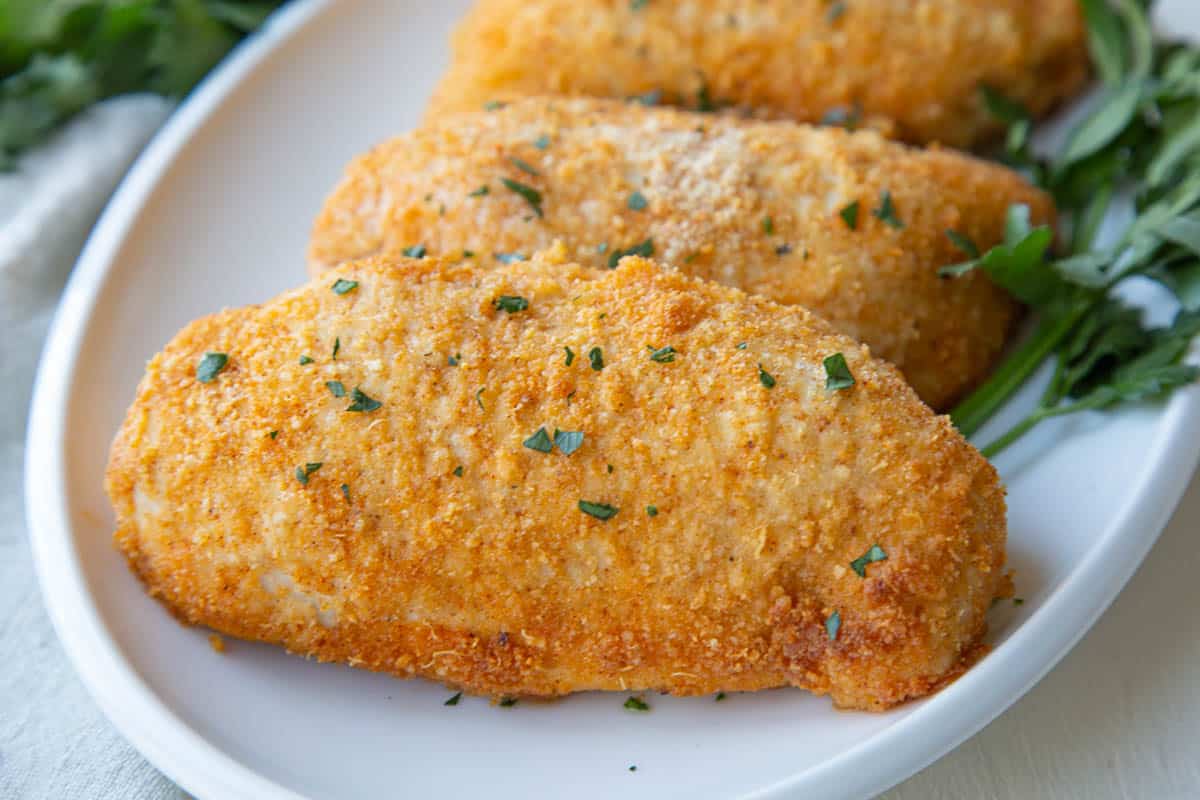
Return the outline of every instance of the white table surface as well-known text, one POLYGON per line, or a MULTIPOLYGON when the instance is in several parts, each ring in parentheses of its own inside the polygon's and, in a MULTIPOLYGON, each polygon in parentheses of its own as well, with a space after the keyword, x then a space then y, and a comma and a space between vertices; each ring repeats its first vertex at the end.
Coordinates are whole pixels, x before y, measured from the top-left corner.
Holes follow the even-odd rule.
MULTIPOLYGON (((60 137, 33 172, 60 173, 50 192, 24 175, 0 178, 0 386, 0 583, 0 798, 18 800, 177 800, 183 794, 131 749, 99 713, 67 663, 42 606, 31 564, 21 500, 24 423, 35 361, 58 289, 84 234, 126 164, 165 112, 163 104, 144 99, 120 102, 90 114, 60 137), (111 146, 96 149, 96 138, 104 136, 111 146), (86 141, 91 153, 79 158, 86 141)), ((1092 800, 1133 797, 1172 800, 1200 797, 1200 515, 1200 481, 1195 479, 1177 514, 1144 565, 1107 614, 1055 670, 1013 708, 956 751, 884 796, 889 800, 938 800, 942 798, 1092 800)))

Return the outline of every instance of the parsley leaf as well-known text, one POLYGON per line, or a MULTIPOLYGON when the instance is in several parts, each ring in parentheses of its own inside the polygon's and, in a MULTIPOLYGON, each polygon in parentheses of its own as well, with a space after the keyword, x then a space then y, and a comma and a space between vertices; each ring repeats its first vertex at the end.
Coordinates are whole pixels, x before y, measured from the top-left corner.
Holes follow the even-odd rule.
POLYGON ((597 503, 584 500, 578 500, 578 509, 584 513, 603 521, 610 519, 618 513, 618 509, 610 505, 601 503, 597 503))
POLYGON ((624 709, 641 712, 647 712, 650 710, 650 706, 642 699, 634 696, 629 696, 623 704, 624 709))
POLYGON ((299 359, 299 365, 308 365, 314 363, 314 359, 306 355, 302 355, 299 359))
POLYGON ((217 375, 224 370, 228 362, 228 355, 220 352, 206 352, 198 363, 195 372, 196 380, 201 383, 210 383, 216 380, 217 375))
POLYGON ((345 397, 346 393, 344 385, 339 381, 327 381, 325 385, 333 395, 334 397, 339 398, 345 397))
POLYGON ((455 694, 448 699, 442 704, 445 706, 454 706, 458 705, 463 694, 461 691, 455 694))
POLYGON ((488 195, 490 192, 490 187, 485 184, 467 194, 471 197, 480 197, 488 195))
POLYGON ((518 157, 510 156, 509 161, 520 170, 532 176, 539 176, 540 172, 528 163, 518 157))
POLYGON ((654 247, 652 239, 647 239, 642 242, 627 248, 613 251, 609 256, 607 264, 609 269, 615 268, 623 257, 633 255, 649 258, 654 255, 654 247))
POLYGON ((580 448, 584 440, 584 433, 581 431, 563 431, 556 429, 553 437, 554 443, 563 454, 568 456, 580 448))
POLYGON ((760 382, 765 388, 770 389, 774 388, 777 382, 775 378, 767 372, 764 369, 760 363, 758 366, 758 375, 760 382))
POLYGON ((571 366, 575 358, 575 354, 569 346, 564 346, 565 358, 565 366, 571 366))
POLYGON ((503 177, 501 181, 505 187, 524 198, 539 218, 543 217, 543 211, 541 207, 542 197, 541 193, 535 189, 525 184, 503 177))
POLYGON ((526 298, 519 296, 514 296, 502 295, 494 301, 493 305, 497 310, 501 310, 511 314, 524 311, 529 308, 529 303, 526 298))
POLYGON ((841 625, 841 621, 840 612, 835 610, 825 621, 825 627, 828 639, 831 641, 837 640, 841 625))
POLYGON ((888 556, 883 549, 877 544, 870 547, 862 556, 853 560, 850 564, 855 573, 861 577, 865 577, 867 565, 873 563, 886 560, 888 556))
POLYGON ((639 191, 635 191, 630 194, 627 200, 627 206, 630 210, 641 211, 647 208, 648 202, 644 195, 639 191))
POLYGON ((506 253, 496 252, 493 255, 496 260, 503 264, 510 264, 524 261, 528 259, 524 254, 517 252, 506 253))
POLYGON ((880 200, 880 204, 878 208, 872 211, 872 215, 886 224, 896 229, 903 229, 906 225, 898 218, 890 191, 886 190, 881 191, 880 200))
POLYGON ((597 371, 603 370, 604 366, 603 354, 600 347, 592 347, 588 353, 588 357, 592 370, 597 371))
POLYGON ((359 282, 345 279, 337 279, 331 288, 334 293, 338 295, 344 295, 359 287, 359 282))
POLYGON ((381 407, 382 403, 366 395, 361 389, 356 387, 352 393, 352 404, 346 410, 349 412, 362 412, 362 413, 374 411, 381 407))
POLYGON ((523 442, 524 447, 543 453, 550 453, 553 448, 553 443, 545 428, 541 427, 532 435, 523 442))
POLYGON ((296 468, 295 475, 297 481, 303 485, 307 485, 309 481, 309 477, 317 471, 323 466, 323 462, 311 462, 296 468))
POLYGON ((651 361, 658 363, 670 363, 674 361, 677 351, 671 346, 667 346, 659 349, 653 349, 649 356, 651 361))
POLYGON ((843 354, 839 352, 824 359, 823 364, 826 374, 826 390, 835 391, 849 388, 855 385, 855 380, 850 370, 843 354))
POLYGON ((427 250, 425 246, 420 244, 406 247, 401 251, 403 256, 411 258, 420 259, 426 258, 427 250))
POLYGON ((860 207, 859 201, 855 201, 842 209, 839 214, 849 229, 853 231, 857 229, 859 211, 860 207))

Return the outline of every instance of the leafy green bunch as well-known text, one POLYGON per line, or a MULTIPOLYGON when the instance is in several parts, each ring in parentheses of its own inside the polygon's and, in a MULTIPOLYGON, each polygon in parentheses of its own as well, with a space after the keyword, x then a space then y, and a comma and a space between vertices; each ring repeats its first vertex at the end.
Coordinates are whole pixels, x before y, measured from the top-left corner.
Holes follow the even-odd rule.
POLYGON ((947 232, 969 259, 941 271, 949 279, 978 268, 1038 313, 1037 329, 999 367, 990 379, 951 413, 963 434, 972 436, 1049 357, 1055 361, 1054 375, 1034 412, 982 451, 993 456, 1044 419, 1161 396, 1200 377, 1200 369, 1181 362, 1200 326, 1200 47, 1156 41, 1149 25, 1147 0, 1080 0, 1086 16, 1092 60, 1102 85, 1089 112, 1073 129, 1054 158, 1036 158, 1029 143, 1034 124, 1025 109, 991 90, 983 89, 984 104, 1009 127, 1002 157, 1052 193, 1062 214, 1063 252, 1051 258, 1054 236, 1047 226, 1032 227, 1027 207, 1010 208, 1004 242, 982 254, 958 233, 947 232), (1139 311, 1122 302, 1122 284, 1134 277, 1150 278, 1172 290, 1183 308, 1166 328, 1147 328, 1139 311), (1135 213, 1115 242, 1101 245, 1097 231, 1118 200, 1129 200, 1135 213))
POLYGON ((111 96, 134 92, 150 92, 175 97, 185 95, 241 38, 261 24, 281 0, 0 0, 0 169, 11 169, 18 154, 43 140, 48 133, 91 104, 111 96))

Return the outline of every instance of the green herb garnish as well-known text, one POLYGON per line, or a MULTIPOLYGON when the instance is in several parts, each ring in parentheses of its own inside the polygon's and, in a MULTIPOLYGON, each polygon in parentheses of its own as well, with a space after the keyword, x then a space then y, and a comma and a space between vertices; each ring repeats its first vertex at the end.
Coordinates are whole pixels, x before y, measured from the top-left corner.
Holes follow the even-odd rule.
POLYGON ((268 433, 269 437, 273 440, 277 439, 279 432, 278 430, 273 430, 268 433))
POLYGON ((525 184, 503 177, 501 181, 505 187, 522 197, 530 206, 539 218, 543 217, 543 211, 541 207, 542 197, 541 193, 535 189, 525 184))
POLYGON ((647 239, 644 241, 625 249, 613 251, 609 256, 607 266, 611 269, 616 267, 621 259, 626 256, 634 255, 648 258, 654 254, 654 247, 652 239, 647 239))
POLYGON ((454 706, 458 705, 463 693, 460 691, 455 694, 448 699, 442 704, 445 706, 454 706))
POLYGON ((776 379, 764 369, 760 363, 758 366, 758 376, 761 383, 765 388, 770 389, 774 388, 776 385, 776 379))
POLYGON ((610 505, 601 503, 596 503, 584 500, 578 500, 578 506, 579 510, 586 514, 601 520, 607 520, 618 514, 618 509, 610 505))
POLYGON ((379 409, 382 405, 382 403, 366 395, 361 389, 356 387, 352 393, 352 404, 346 410, 349 412, 370 412, 379 409))
POLYGON ((853 560, 850 564, 855 573, 861 577, 865 577, 867 565, 873 563, 886 560, 887 555, 878 544, 874 544, 861 556, 853 560))
POLYGON ((671 345, 657 349, 653 349, 649 356, 651 361, 659 363, 670 363, 674 361, 677 352, 671 345))
POLYGON ((546 150, 549 146, 551 141, 549 135, 543 134, 532 143, 534 147, 540 150, 546 150))
POLYGON ((453 471, 454 476, 458 477, 462 477, 464 473, 464 469, 462 465, 458 465, 453 471))
POLYGON ((532 435, 523 442, 523 447, 543 453, 550 453, 553 448, 553 443, 545 428, 541 427, 532 435))
POLYGON ((849 388, 855 385, 855 380, 850 370, 843 354, 839 352, 824 359, 823 364, 826 374, 826 390, 835 391, 849 388))
POLYGON ((483 109, 490 112, 502 109, 508 105, 506 102, 493 100, 487 102, 483 105, 483 109))
POLYGON ((627 200, 627 206, 630 210, 641 211, 647 208, 648 202, 644 195, 639 191, 635 191, 630 194, 627 200))
POLYGON ((602 351, 600 347, 592 347, 587 354, 592 369, 595 371, 602 371, 605 365, 602 351))
POLYGON ((418 244, 404 248, 402 251, 402 255, 410 258, 421 259, 425 258, 427 254, 426 246, 418 244))
POLYGON ((467 194, 472 197, 480 197, 488 195, 490 192, 490 187, 485 184, 467 194))
POLYGON ((528 259, 524 254, 517 252, 505 253, 497 252, 493 254, 496 260, 503 264, 510 264, 524 261, 528 259))
POLYGON ((783 256, 788 254, 792 252, 792 248, 789 244, 785 243, 775 248, 775 252, 777 256, 783 256))
POLYGON ((299 359, 299 365, 306 365, 314 363, 314 359, 306 355, 302 355, 299 359))
POLYGON ((455 353, 457 354, 447 356, 447 362, 448 366, 458 366, 461 362, 461 353, 455 353))
POLYGON ((520 170, 532 176, 540 176, 540 172, 528 163, 518 157, 510 156, 509 161, 520 170))
POLYGON ((499 706, 505 708, 515 706, 518 702, 518 698, 508 697, 503 697, 499 702, 499 706))
POLYGON ((350 488, 348 484, 342 483, 340 487, 342 493, 346 501, 350 503, 350 488))
POLYGON ((309 481, 309 477, 323 466, 323 462, 310 462, 301 467, 297 467, 295 473, 297 481, 303 485, 307 485, 309 481))
POLYGON ((629 696, 623 704, 624 709, 642 712, 646 712, 650 710, 650 706, 642 699, 634 696, 629 696))
POLYGON ((339 279, 334 282, 331 288, 334 293, 338 295, 344 295, 359 287, 359 282, 345 279, 339 279))
POLYGON ((493 304, 496 309, 504 311, 509 314, 525 311, 529 307, 529 303, 526 298, 519 296, 511 296, 503 295, 496 299, 493 304))
POLYGON ((220 352, 207 352, 199 361, 195 370, 196 380, 201 383, 209 383, 214 381, 219 373, 224 370, 228 362, 228 355, 220 352))
POLYGON ((648 516, 652 518, 658 516, 658 508, 654 505, 647 505, 646 508, 646 512, 648 516))
POLYGON ((719 702, 726 699, 726 693, 720 690, 716 695, 714 699, 715 702, 719 702))
POLYGON ((765 216, 762 220, 763 233, 769 236, 774 235, 775 231, 773 220, 771 216, 765 216))
POLYGON ((339 381, 327 381, 325 385, 333 395, 335 397, 340 398, 345 397, 346 393, 344 385, 339 381))
POLYGON ((825 620, 825 627, 829 641, 836 640, 841 626, 841 620, 840 613, 836 610, 825 620))
POLYGON ((565 356, 565 366, 571 366, 575 358, 575 354, 569 346, 564 346, 565 356))
POLYGON ((332 351, 331 360, 336 360, 341 348, 340 337, 336 337, 332 351))
POLYGON ((853 231, 857 229, 858 218, 860 205, 859 201, 855 201, 842 209, 839 214, 849 229, 853 231))
POLYGON ((486 392, 486 387, 480 387, 475 394, 475 398, 477 403, 481 410, 486 410, 482 399, 482 395, 485 390, 486 392))
POLYGON ((584 440, 584 433, 581 431, 563 431, 556 429, 553 437, 554 443, 563 454, 568 456, 580 448, 584 440))
POLYGON ((947 237, 954 245, 972 260, 978 259, 981 254, 975 242, 968 236, 952 229, 947 229, 945 233, 947 237))
POLYGON ((890 192, 886 189, 881 192, 879 207, 872 211, 872 215, 886 224, 896 229, 904 229, 904 224, 897 215, 892 196, 890 192))

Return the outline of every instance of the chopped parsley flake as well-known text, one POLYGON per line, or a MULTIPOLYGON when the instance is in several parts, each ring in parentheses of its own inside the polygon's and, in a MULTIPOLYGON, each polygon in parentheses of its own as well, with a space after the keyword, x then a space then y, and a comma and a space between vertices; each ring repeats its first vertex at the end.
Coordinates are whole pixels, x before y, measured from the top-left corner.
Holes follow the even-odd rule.
POLYGON ((485 184, 474 190, 470 192, 468 196, 473 197, 480 197, 488 195, 490 191, 490 187, 485 184))
POLYGON ((632 772, 636 772, 637 770, 637 766, 635 765, 630 765, 628 769, 628 771, 632 772))
POLYGON ((1024 598, 1016 597, 1013 600, 1014 605, 1018 606, 1023 605, 1025 601, 1024 598))
POLYGON ((482 387, 478 389, 475 395, 475 399, 481 410, 486 410, 482 399, 482 395, 485 390, 486 392, 486 387, 482 387))
POLYGON ((421 259, 425 257, 427 253, 426 246, 419 244, 404 248, 402 251, 402 255, 412 258, 421 259))
POLYGON ((534 176, 539 176, 540 174, 538 170, 520 158, 514 156, 509 158, 509 161, 519 169, 528 174, 534 176))
POLYGON ((825 112, 818 124, 825 126, 839 126, 853 131, 861 120, 862 111, 860 106, 855 105, 850 107, 840 106, 834 107, 825 112))
POLYGON ((775 252, 777 256, 783 256, 792 253, 792 248, 789 244, 785 243, 776 247, 775 252))
POLYGON ((297 467, 295 473, 296 479, 303 485, 307 485, 309 481, 310 476, 322 467, 323 462, 310 462, 301 467, 297 467))
POLYGON ((858 576, 866 578, 866 565, 887 559, 887 554, 878 544, 874 544, 861 556, 850 562, 850 566, 858 576))
POLYGON ((350 500, 350 489, 348 484, 342 483, 340 488, 343 495, 346 501, 349 502, 350 500))
POLYGON ((633 102, 636 102, 644 106, 651 107, 659 105, 662 99, 663 93, 661 89, 655 89, 644 93, 632 96, 628 99, 633 102))
POLYGON ((306 365, 314 363, 314 359, 313 359, 307 355, 302 355, 299 360, 299 365, 306 365))
POLYGON ((612 474, 614 470, 614 469, 613 465, 609 464, 606 465, 606 470, 608 474, 612 474))
POLYGON ((473 258, 475 254, 474 251, 469 250, 465 248, 462 253, 462 258, 467 259, 473 258))
POLYGON ((443 704, 445 706, 456 706, 459 702, 462 696, 462 692, 460 691, 446 700, 443 704))
POLYGON ((652 349, 650 356, 650 360, 659 363, 670 363, 674 361, 677 351, 671 346, 667 346, 659 349, 652 349))
POLYGON ((857 229, 858 218, 860 205, 858 201, 854 201, 842 209, 839 213, 841 217, 849 229, 853 231, 857 229))
POLYGON ((536 139, 533 143, 534 147, 540 150, 546 150, 549 146, 551 141, 549 135, 543 134, 536 139))
POLYGON ((761 362, 758 366, 758 376, 761 383, 765 388, 770 389, 774 388, 777 382, 775 378, 763 369, 761 362))
POLYGON ((883 222, 896 229, 902 229, 906 226, 897 216, 892 197, 889 191, 885 189, 881 192, 880 199, 880 206, 872 212, 872 215, 883 222))
POLYGON ((774 235, 775 231, 775 227, 771 216, 765 216, 762 221, 762 227, 765 234, 769 236, 774 235))
POLYGON ((497 252, 493 254, 496 260, 503 264, 510 264, 524 261, 528 258, 523 254, 518 252, 504 253, 497 252))
POLYGON ((630 210, 641 211, 647 208, 648 202, 644 195, 639 191, 635 191, 630 194, 627 200, 627 206, 630 210))
POLYGON ((976 259, 980 258, 981 253, 975 242, 968 236, 952 229, 947 229, 945 233, 947 237, 954 245, 971 259, 976 259))
POLYGON ((846 4, 844 0, 836 0, 830 4, 826 14, 826 18, 829 23, 833 23, 842 17, 846 10, 846 4))
POLYGON ((623 704, 624 709, 642 712, 646 712, 650 710, 650 706, 642 699, 631 695, 623 704))
POLYGON ((595 371, 601 371, 605 367, 604 363, 602 351, 600 347, 594 347, 589 350, 588 355, 591 367, 595 371))
POLYGON ((742 342, 736 345, 735 349, 740 350, 746 350, 748 346, 748 342, 742 342))
POLYGON ((333 395, 335 397, 340 398, 345 397, 346 391, 343 383, 339 381, 327 381, 325 385, 333 395))
POLYGON ((331 287, 332 291, 338 295, 344 295, 356 289, 360 284, 356 281, 342 279, 338 279, 331 287))
POLYGON ((194 374, 199 383, 209 383, 214 381, 219 373, 225 368, 228 362, 228 355, 220 352, 206 352, 198 363, 194 374))
POLYGON ((504 697, 499 701, 499 706, 506 708, 514 706, 518 703, 518 698, 508 697, 504 697))
POLYGON ((654 254, 654 248, 652 239, 647 239, 644 241, 625 249, 613 251, 610 255, 608 261, 608 266, 610 269, 615 268, 623 257, 631 255, 635 255, 648 258, 654 254))
POLYGON ((658 515, 658 508, 654 505, 648 505, 646 508, 646 512, 649 517, 654 517, 658 515))
POLYGON ((584 433, 581 431, 563 431, 556 429, 553 438, 554 444, 564 455, 568 456, 580 448, 584 440, 584 433))
POLYGON ((382 405, 382 403, 366 395, 361 389, 356 387, 352 393, 353 404, 347 408, 347 412, 370 412, 379 409, 382 405))
POLYGON ((277 430, 271 430, 268 435, 273 440, 275 440, 280 432, 277 430))
POLYGON ((575 357, 575 353, 574 353, 569 346, 564 346, 565 356, 565 366, 571 366, 575 357))
POLYGON ((832 391, 846 389, 855 385, 855 380, 850 370, 843 354, 839 352, 824 359, 823 363, 827 377, 826 382, 826 389, 832 391))
POLYGON ((506 102, 492 100, 487 102, 482 106, 485 111, 494 111, 505 108, 507 104, 506 102))
POLYGON ((597 246, 596 251, 599 254, 603 254, 607 251, 608 247, 608 242, 602 242, 597 246))
POLYGON ((448 366, 458 366, 461 361, 461 353, 457 353, 453 355, 448 355, 447 361, 448 366))
POLYGON ((630 9, 633 11, 637 11, 642 9, 648 4, 649 0, 631 0, 630 5, 630 9))
POLYGON ((553 443, 545 427, 541 427, 531 436, 523 441, 523 447, 543 453, 550 453, 553 448, 553 443))
POLYGON ((586 514, 601 520, 607 520, 618 514, 618 509, 610 505, 601 503, 596 503, 584 500, 578 500, 578 506, 579 510, 586 514))
POLYGON ((340 337, 335 338, 335 343, 332 349, 332 360, 336 360, 341 348, 340 337))
POLYGON ((714 702, 718 702, 722 701, 726 699, 726 693, 722 691, 719 691, 714 698, 714 702))
POLYGON ((841 619, 839 611, 835 611, 825 620, 825 626, 827 634, 829 640, 832 641, 837 639, 841 624, 841 619))
POLYGON ((505 187, 524 198, 539 218, 543 216, 543 212, 541 207, 542 197, 541 193, 535 189, 525 184, 503 177, 501 181, 505 187))
POLYGON ((462 465, 458 465, 453 471, 453 474, 457 477, 462 477, 464 473, 464 469, 462 465))
POLYGON ((502 310, 510 314, 525 311, 530 304, 526 298, 519 296, 511 296, 503 295, 496 299, 493 304, 497 310, 502 310))

